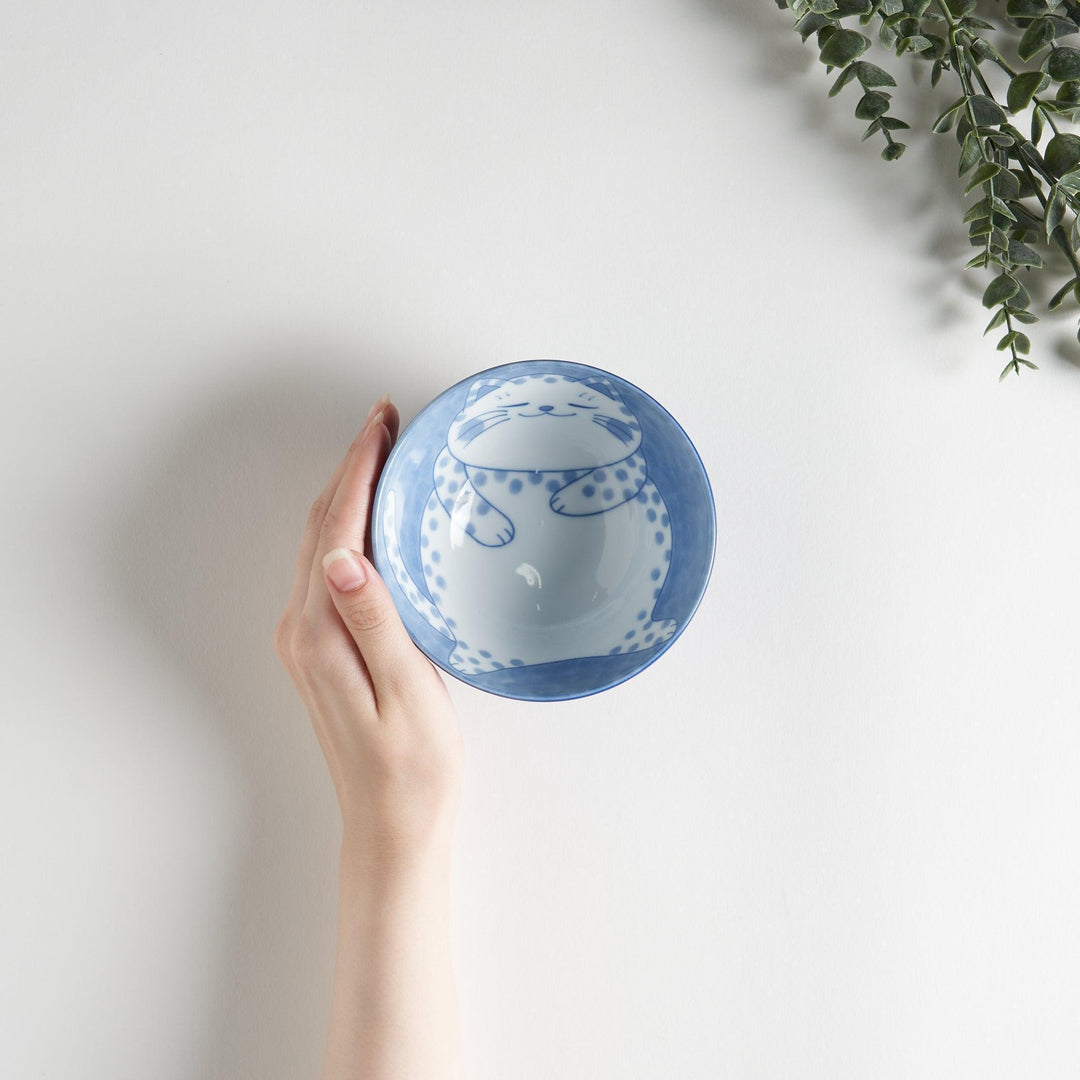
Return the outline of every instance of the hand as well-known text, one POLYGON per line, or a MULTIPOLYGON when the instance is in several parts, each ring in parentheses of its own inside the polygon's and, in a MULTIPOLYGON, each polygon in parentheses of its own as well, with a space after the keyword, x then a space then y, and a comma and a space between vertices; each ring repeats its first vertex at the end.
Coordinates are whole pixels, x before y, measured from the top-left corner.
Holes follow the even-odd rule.
POLYGON ((411 640, 371 559, 370 516, 377 481, 398 432, 399 413, 386 397, 375 404, 362 430, 311 509, 298 557, 294 587, 274 635, 275 648, 307 708, 334 783, 342 815, 344 848, 364 861, 383 865, 407 862, 441 844, 448 845, 459 796, 462 761, 461 729, 441 675, 411 640))

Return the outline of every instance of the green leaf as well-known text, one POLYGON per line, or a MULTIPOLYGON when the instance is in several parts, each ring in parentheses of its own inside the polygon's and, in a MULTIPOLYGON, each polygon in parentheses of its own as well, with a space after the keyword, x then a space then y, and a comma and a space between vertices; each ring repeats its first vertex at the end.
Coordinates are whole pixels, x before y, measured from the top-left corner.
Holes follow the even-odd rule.
POLYGON ((959 112, 964 106, 965 99, 961 97, 937 117, 932 126, 932 131, 936 133, 941 133, 946 132, 951 129, 959 112))
POLYGON ((1053 24, 1046 19, 1037 19, 1028 26, 1023 35, 1018 46, 1018 55, 1026 63, 1055 39, 1055 30, 1053 24))
POLYGON ((804 43, 812 35, 817 33, 825 28, 833 26, 831 20, 823 15, 810 13, 799 19, 795 25, 795 29, 800 35, 804 43))
MULTIPOLYGON (((1015 223, 1017 220, 1016 216, 1009 207, 1006 202, 995 196, 991 199, 991 203, 995 217, 999 216, 1015 223)), ((996 222, 994 224, 1001 224, 996 222)))
POLYGON ((1049 142, 1044 152, 1044 160, 1049 170, 1060 176, 1074 169, 1080 162, 1080 137, 1069 133, 1061 133, 1054 136, 1049 142))
POLYGON ((1080 81, 1075 80, 1071 80, 1066 82, 1061 83, 1055 96, 1057 101, 1067 104, 1075 104, 1080 102, 1080 81))
POLYGON ((855 116, 860 119, 873 120, 885 114, 889 108, 890 95, 877 91, 867 91, 857 104, 855 110, 855 116))
POLYGON ((988 261, 988 257, 985 252, 983 252, 969 260, 965 265, 965 269, 978 268, 986 268, 988 261))
POLYGON ((991 42, 984 38, 976 38, 971 44, 970 49, 971 53, 977 58, 976 63, 980 60, 989 59, 1001 64, 1006 63, 1001 54, 991 42))
POLYGON ((1037 267, 1043 266, 1043 259, 1038 252, 1015 239, 1010 241, 1008 249, 1008 260, 1015 265, 1023 265, 1037 267))
POLYGON ((862 16, 871 13, 873 9, 872 0, 834 0, 834 17, 842 19, 854 16, 862 16))
POLYGON ((1015 343, 1019 337, 1023 336, 1017 331, 1011 331, 1003 335, 996 346, 997 351, 1002 351, 1015 343))
POLYGON ((1012 18, 1031 18, 1046 14, 1048 6, 1040 0, 1008 0, 1007 7, 1007 14, 1012 18))
POLYGON ((1018 170, 1013 170, 1012 175, 1016 179, 1018 186, 1017 194, 1014 198, 1024 199, 1025 198, 1036 198, 1038 189, 1031 178, 1025 173, 1018 170))
POLYGON ((1038 322, 1038 317, 1029 311, 1020 309, 1013 309, 1005 305, 1012 319, 1023 324, 1033 324, 1038 322))
POLYGON ((886 17, 898 14, 904 10, 903 5, 903 0, 881 0, 879 7, 879 11, 882 16, 886 17))
POLYGON ((946 4, 951 14, 957 18, 961 18, 970 14, 977 6, 977 0, 946 0, 946 4))
POLYGON ((992 330, 1004 324, 1006 319, 1006 312, 1004 307, 1000 307, 994 314, 984 330, 983 337, 992 330))
POLYGON ((1052 197, 1046 210, 1045 223, 1045 233, 1047 241, 1051 240, 1053 232, 1061 222, 1066 206, 1065 198, 1054 187, 1052 197))
POLYGON ((1052 50, 1047 56, 1043 65, 1045 71, 1056 81, 1062 82, 1080 78, 1080 49, 1067 46, 1061 46, 1052 50))
POLYGON ((1004 168, 995 176, 993 186, 995 195, 1006 201, 1014 200, 1020 197, 1020 185, 1015 174, 1004 168))
POLYGON ((975 220, 989 219, 991 212, 990 200, 984 197, 970 207, 961 220, 965 223, 975 220))
POLYGON ((1080 279, 1072 278, 1061 287, 1047 303, 1047 309, 1053 311, 1059 308, 1078 284, 1080 284, 1080 279))
POLYGON ((871 63, 864 61, 858 61, 854 64, 856 76, 864 89, 878 88, 885 86, 897 86, 896 81, 887 71, 871 63))
POLYGON ((975 165, 981 158, 981 153, 975 132, 971 132, 965 138, 962 146, 959 164, 958 174, 962 175, 975 165))
POLYGON ((933 48, 933 42, 926 36, 915 34, 901 39, 896 49, 897 55, 901 55, 908 50, 915 53, 920 53, 933 48))
POLYGON ((881 156, 884 160, 889 161, 897 160, 903 153, 906 148, 906 144, 897 142, 893 142, 886 145, 881 152, 881 156))
POLYGON ((1016 295, 1020 290, 1020 284, 1006 272, 993 279, 984 292, 982 299, 983 306, 989 308, 996 306, 1016 295))
POLYGON ((987 125, 996 125, 1006 122, 1007 118, 1006 114, 999 104, 992 98, 982 95, 972 95, 969 100, 976 124, 980 126, 987 125))
POLYGON ((845 67, 828 92, 828 96, 835 97, 843 88, 849 82, 855 77, 855 64, 850 64, 845 67))
POLYGON ((896 117, 888 115, 883 115, 878 119, 881 127, 891 131, 898 130, 910 129, 910 125, 904 121, 896 117))
POLYGON ((965 194, 969 193, 975 188, 993 178, 996 174, 1002 170, 1003 167, 993 162, 984 162, 972 175, 968 184, 965 190, 965 194))
POLYGON ((1007 94, 1007 102, 1009 110, 1014 113, 1020 112, 1029 105, 1033 96, 1041 91, 1050 81, 1049 76, 1043 71, 1027 71, 1018 74, 1011 80, 1007 94))
POLYGON ((1031 139, 1033 143, 1037 144, 1041 139, 1044 128, 1043 112, 1039 107, 1033 110, 1031 118, 1031 139))
POLYGON ((870 46, 870 39, 864 35, 856 31, 848 29, 841 29, 831 36, 822 48, 820 54, 821 62, 829 66, 842 67, 861 55, 870 46))

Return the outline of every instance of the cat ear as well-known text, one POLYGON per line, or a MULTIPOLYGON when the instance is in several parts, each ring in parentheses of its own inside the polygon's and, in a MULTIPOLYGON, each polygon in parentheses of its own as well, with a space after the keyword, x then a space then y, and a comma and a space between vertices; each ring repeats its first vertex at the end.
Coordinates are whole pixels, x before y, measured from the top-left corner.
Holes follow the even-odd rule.
POLYGON ((621 398, 614 384, 607 378, 603 376, 590 376, 580 380, 581 384, 597 391, 617 402, 621 402, 621 398))
POLYGON ((467 408, 474 404, 477 400, 486 394, 504 385, 504 381, 496 378, 485 378, 476 381, 471 386, 466 400, 465 407, 467 408))

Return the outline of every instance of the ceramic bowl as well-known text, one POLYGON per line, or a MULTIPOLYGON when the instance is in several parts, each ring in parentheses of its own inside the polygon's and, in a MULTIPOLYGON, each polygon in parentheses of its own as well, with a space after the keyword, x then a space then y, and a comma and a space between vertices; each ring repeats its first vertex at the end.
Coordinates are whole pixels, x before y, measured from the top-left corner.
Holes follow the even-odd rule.
POLYGON ((523 700, 550 701, 586 696, 622 683, 659 658, 686 628, 708 584, 715 548, 715 511, 711 488, 699 455, 681 426, 648 394, 612 373, 578 363, 534 359, 488 369, 454 384, 424 408, 401 434, 383 469, 373 506, 372 541, 375 562, 415 643, 436 665, 467 684, 498 695, 523 700))

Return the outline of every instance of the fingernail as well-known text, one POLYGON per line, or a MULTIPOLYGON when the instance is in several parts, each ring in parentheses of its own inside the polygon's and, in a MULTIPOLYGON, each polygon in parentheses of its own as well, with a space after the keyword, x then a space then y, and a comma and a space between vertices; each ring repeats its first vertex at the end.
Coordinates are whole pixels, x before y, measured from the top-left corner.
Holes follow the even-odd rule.
POLYGON ((369 411, 364 424, 372 422, 377 412, 381 414, 389 403, 390 399, 389 393, 384 393, 373 405, 369 411))
POLYGON ((365 582, 367 576, 363 566, 350 549, 338 548, 328 552, 322 559, 324 571, 335 587, 342 592, 350 592, 359 589, 365 582))

